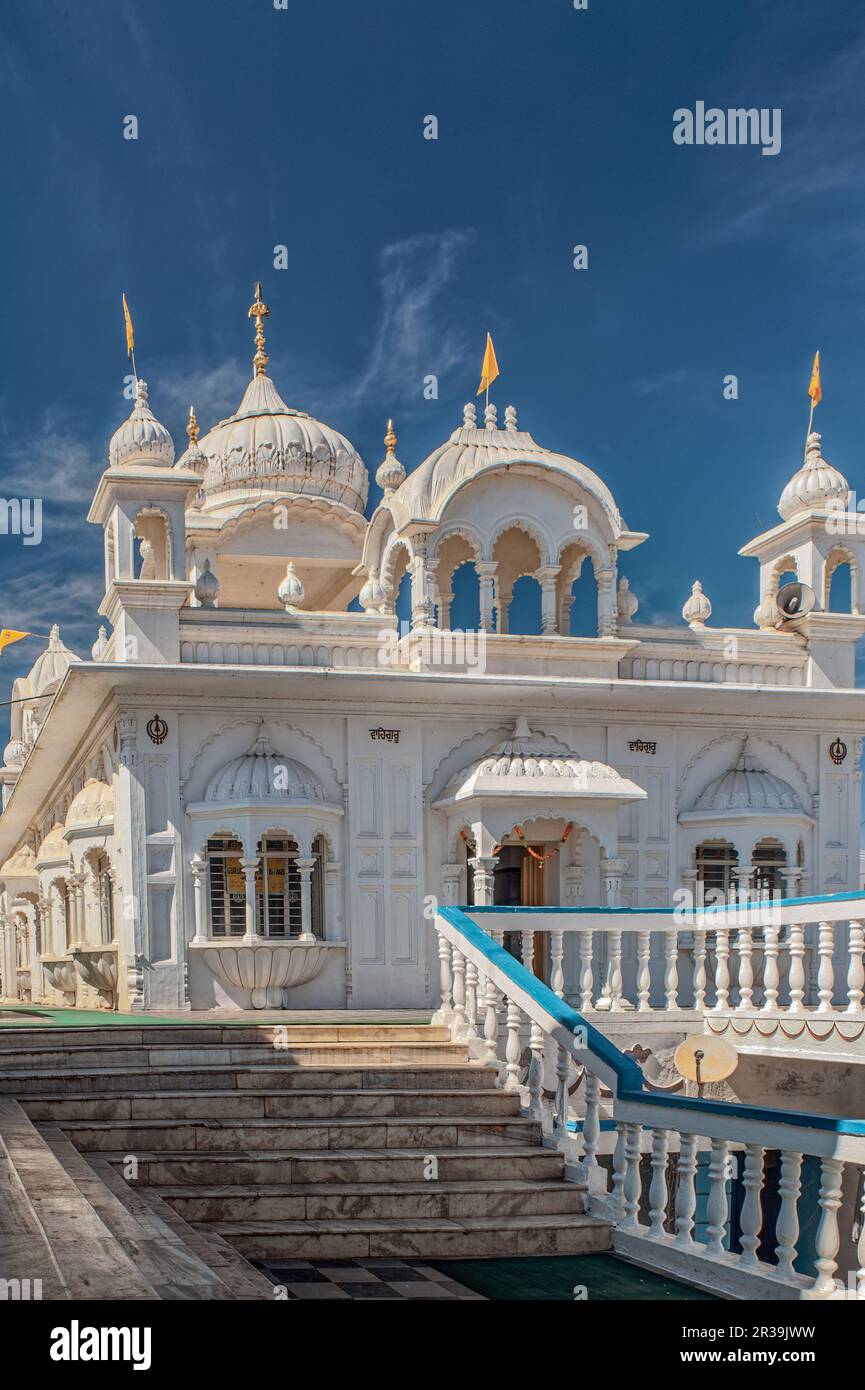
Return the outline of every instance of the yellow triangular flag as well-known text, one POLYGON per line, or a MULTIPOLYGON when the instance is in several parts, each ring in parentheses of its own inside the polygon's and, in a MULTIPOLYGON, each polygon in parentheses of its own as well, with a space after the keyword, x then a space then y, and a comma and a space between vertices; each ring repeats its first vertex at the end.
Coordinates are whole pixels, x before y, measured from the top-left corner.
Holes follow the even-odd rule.
POLYGON ((819 351, 815 353, 811 377, 808 390, 808 394, 812 401, 814 406, 820 403, 822 396, 820 368, 819 351))
POLYGON ((482 367, 482 372, 480 384, 475 395, 479 395, 488 389, 490 385, 500 374, 491 336, 488 332, 482 367))
POLYGON ((126 333, 127 353, 128 357, 131 357, 134 347, 134 335, 133 326, 130 313, 124 292, 122 299, 126 333))
POLYGON ((5 629, 0 630, 0 654, 5 647, 31 635, 29 632, 5 629))

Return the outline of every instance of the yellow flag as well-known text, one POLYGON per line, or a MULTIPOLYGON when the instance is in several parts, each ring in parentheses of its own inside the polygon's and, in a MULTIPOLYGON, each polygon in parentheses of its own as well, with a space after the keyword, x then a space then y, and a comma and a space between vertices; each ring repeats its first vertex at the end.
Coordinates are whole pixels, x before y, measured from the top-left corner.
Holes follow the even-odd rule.
POLYGON ((811 377, 808 390, 808 394, 812 401, 814 406, 820 403, 822 395, 820 369, 819 350, 815 355, 813 364, 811 377))
POLYGON ((124 292, 122 299, 126 333, 127 353, 128 357, 131 357, 134 347, 134 334, 132 321, 124 292))
POLYGON ((31 635, 29 632, 5 629, 0 630, 0 654, 5 647, 31 635))
POLYGON ((475 395, 481 395, 500 374, 491 336, 488 332, 482 367, 482 372, 480 384, 475 395))

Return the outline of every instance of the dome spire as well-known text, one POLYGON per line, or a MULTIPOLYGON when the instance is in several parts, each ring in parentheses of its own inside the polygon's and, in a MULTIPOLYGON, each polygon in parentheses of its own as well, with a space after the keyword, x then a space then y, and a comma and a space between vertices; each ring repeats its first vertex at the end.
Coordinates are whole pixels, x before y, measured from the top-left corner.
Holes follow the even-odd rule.
POLYGON ((186 432, 190 442, 190 446, 194 446, 198 441, 200 430, 195 411, 194 405, 190 404, 186 432))
POLYGON ((254 300, 248 311, 248 318, 256 320, 255 342, 256 350, 253 360, 254 376, 266 376, 266 370, 269 359, 265 349, 265 337, 263 329, 263 319, 270 316, 270 309, 263 300, 261 282, 256 282, 254 289, 254 300))
POLYGON ((388 419, 387 429, 384 439, 387 454, 376 472, 376 482, 382 489, 386 497, 393 493, 405 480, 406 474, 402 465, 395 455, 395 450, 397 439, 393 426, 393 419, 388 419))

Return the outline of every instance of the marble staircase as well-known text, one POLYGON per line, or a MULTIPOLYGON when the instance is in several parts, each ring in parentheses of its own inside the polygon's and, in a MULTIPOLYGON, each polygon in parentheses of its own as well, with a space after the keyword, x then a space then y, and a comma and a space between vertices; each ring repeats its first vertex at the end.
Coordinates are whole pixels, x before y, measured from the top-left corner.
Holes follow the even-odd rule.
POLYGON ((119 1202, 121 1193, 172 1214, 182 1230, 255 1261, 288 1258, 454 1258, 586 1253, 609 1248, 609 1223, 587 1214, 583 1187, 565 1180, 562 1155, 541 1145, 540 1126, 520 1113, 520 1094, 497 1088, 495 1070, 468 1061, 465 1047, 452 1042, 447 1031, 424 1024, 284 1026, 202 1026, 0 1031, 0 1094, 17 1098, 33 1125, 71 1169, 83 1162, 119 1202))

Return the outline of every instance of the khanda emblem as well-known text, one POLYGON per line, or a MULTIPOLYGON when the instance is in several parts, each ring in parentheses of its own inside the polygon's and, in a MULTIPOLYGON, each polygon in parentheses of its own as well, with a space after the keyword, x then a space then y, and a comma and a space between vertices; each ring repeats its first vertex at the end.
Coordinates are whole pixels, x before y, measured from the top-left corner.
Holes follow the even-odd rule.
POLYGON ((167 735, 168 729, 167 723, 158 715, 154 715, 154 717, 147 723, 146 728, 148 734, 152 742, 157 745, 162 743, 167 735))
POLYGON ((843 762, 847 755, 847 746, 838 736, 832 743, 829 748, 829 754, 834 764, 839 765, 843 762))

